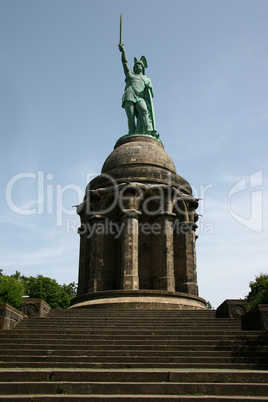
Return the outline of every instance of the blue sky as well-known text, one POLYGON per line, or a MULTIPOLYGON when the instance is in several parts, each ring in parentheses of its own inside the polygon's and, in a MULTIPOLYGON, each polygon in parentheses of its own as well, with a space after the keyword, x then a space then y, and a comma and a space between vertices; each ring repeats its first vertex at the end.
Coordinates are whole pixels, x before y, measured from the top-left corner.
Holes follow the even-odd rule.
POLYGON ((146 56, 148 63, 147 75, 151 78, 155 93, 154 104, 157 128, 166 150, 173 159, 179 174, 192 184, 196 196, 203 199, 200 203, 199 237, 197 241, 197 258, 199 293, 216 307, 225 299, 244 297, 249 292, 248 282, 261 272, 267 273, 267 205, 268 59, 268 2, 264 0, 165 0, 127 1, 113 0, 0 0, 0 133, 1 137, 0 238, 0 268, 8 275, 18 270, 27 276, 40 274, 54 278, 61 283, 77 281, 78 271, 79 237, 76 233, 79 221, 72 206, 81 202, 86 183, 100 172, 103 163, 119 137, 127 133, 127 123, 121 101, 124 85, 124 78, 118 49, 120 12, 123 12, 123 40, 130 65, 134 57, 146 56))

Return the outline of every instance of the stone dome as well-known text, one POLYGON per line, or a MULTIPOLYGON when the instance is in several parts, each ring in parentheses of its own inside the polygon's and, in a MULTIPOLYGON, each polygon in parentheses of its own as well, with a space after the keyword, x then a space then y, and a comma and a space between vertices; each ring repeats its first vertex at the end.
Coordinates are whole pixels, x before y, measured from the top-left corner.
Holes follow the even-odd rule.
POLYGON ((123 140, 116 144, 114 151, 109 155, 104 163, 102 170, 102 173, 107 173, 115 168, 132 165, 154 166, 162 168, 172 172, 176 174, 176 168, 170 156, 166 153, 162 144, 160 141, 147 137, 138 136, 136 137, 131 137, 128 139, 123 140))
POLYGON ((175 166, 171 158, 164 149, 163 145, 159 140, 143 135, 138 135, 125 138, 117 142, 114 149, 104 162, 101 175, 92 180, 90 184, 91 189, 110 186, 111 182, 108 177, 111 177, 119 183, 127 181, 154 184, 169 184, 183 188, 187 193, 191 193, 191 187, 189 183, 177 174, 175 166))

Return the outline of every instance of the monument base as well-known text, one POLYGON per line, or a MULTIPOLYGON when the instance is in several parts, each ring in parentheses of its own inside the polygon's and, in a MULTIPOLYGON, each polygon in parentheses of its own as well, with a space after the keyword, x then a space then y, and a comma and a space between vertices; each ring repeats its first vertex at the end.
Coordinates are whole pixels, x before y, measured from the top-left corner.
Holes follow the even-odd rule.
POLYGON ((114 309, 147 309, 170 310, 178 309, 179 310, 195 310, 206 309, 206 300, 196 296, 192 296, 184 293, 149 290, 133 290, 129 291, 119 290, 113 291, 104 291, 85 294, 73 299, 70 308, 91 308, 114 309))
POLYGON ((158 141, 162 144, 162 141, 158 138, 160 137, 158 132, 154 131, 150 131, 152 132, 143 133, 139 133, 127 134, 121 137, 117 140, 116 145, 118 145, 122 140, 126 140, 132 138, 139 137, 156 139, 158 141))

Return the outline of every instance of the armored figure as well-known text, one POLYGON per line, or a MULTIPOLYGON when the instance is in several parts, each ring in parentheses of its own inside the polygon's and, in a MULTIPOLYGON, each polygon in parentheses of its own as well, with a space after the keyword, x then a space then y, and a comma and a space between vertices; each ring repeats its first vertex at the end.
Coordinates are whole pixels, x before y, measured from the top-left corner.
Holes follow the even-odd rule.
POLYGON ((122 61, 124 72, 126 77, 125 79, 126 85, 122 100, 122 106, 125 110, 127 115, 128 121, 129 134, 139 133, 140 134, 156 134, 155 128, 154 113, 152 99, 154 95, 151 80, 145 74, 145 68, 147 68, 147 63, 146 59, 143 55, 140 60, 134 59, 133 73, 129 67, 123 44, 119 44, 119 49, 122 54, 122 61), (138 120, 136 125, 135 117, 138 120))

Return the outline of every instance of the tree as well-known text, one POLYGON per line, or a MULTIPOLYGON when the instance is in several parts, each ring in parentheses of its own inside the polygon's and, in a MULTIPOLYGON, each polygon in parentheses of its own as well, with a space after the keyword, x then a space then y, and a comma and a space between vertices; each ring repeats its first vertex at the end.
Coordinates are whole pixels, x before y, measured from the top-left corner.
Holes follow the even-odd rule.
POLYGON ((70 300, 71 300, 77 296, 77 284, 74 282, 70 283, 69 285, 63 284, 62 287, 64 291, 68 296, 70 300))
POLYGON ((23 275, 17 270, 14 275, 9 276, 22 284, 25 290, 25 294, 31 298, 40 298, 50 305, 51 308, 68 308, 70 305, 71 299, 76 296, 76 292, 77 286, 75 282, 73 282, 68 285, 65 284, 63 285, 58 284, 55 279, 48 278, 41 275, 37 275, 36 277, 31 276, 29 277, 23 275))
POLYGON ((21 309, 22 303, 22 297, 25 293, 24 294, 25 290, 23 283, 13 277, 1 274, 0 277, 0 303, 7 303, 11 305, 13 307, 19 310, 21 309))
POLYGON ((211 301, 206 301, 206 307, 209 309, 215 309, 211 306, 213 305, 209 302, 211 301))
POLYGON ((64 291, 61 285, 58 284, 55 279, 48 278, 41 275, 35 277, 30 276, 27 281, 27 293, 30 298, 40 298, 50 305, 51 308, 68 308, 70 305, 70 300, 68 296, 64 291))
POLYGON ((249 293, 246 297, 246 299, 249 304, 250 308, 252 308, 258 305, 259 304, 268 304, 268 275, 260 273, 260 275, 255 277, 255 281, 250 281, 249 286, 251 289, 249 293))

